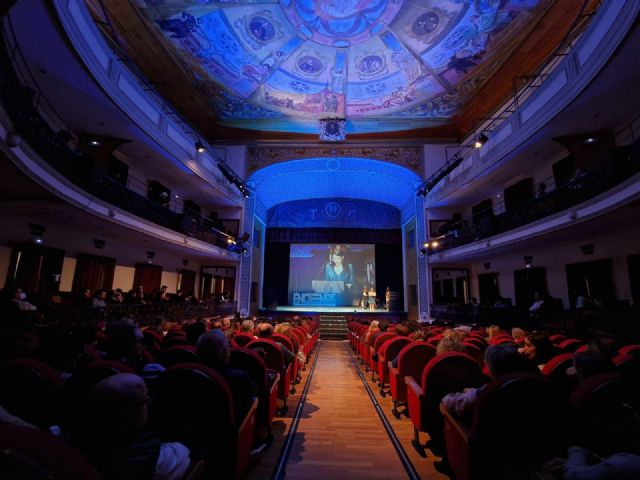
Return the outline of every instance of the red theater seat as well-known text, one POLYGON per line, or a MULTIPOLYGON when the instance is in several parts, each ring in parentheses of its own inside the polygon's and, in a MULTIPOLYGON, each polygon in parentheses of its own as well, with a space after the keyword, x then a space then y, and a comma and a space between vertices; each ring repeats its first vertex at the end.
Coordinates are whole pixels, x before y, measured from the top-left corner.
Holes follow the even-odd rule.
POLYGON ((639 356, 640 354, 640 345, 634 344, 630 345, 627 345, 620 348, 618 352, 620 355, 624 355, 639 356))
POLYGON ((381 396, 385 397, 387 392, 386 392, 385 388, 389 381, 389 362, 396 358, 396 357, 403 348, 413 342, 410 338, 403 336, 397 336, 386 340, 379 349, 378 352, 378 362, 377 366, 378 378, 378 384, 380 387, 380 392, 381 396))
POLYGON ((295 385, 297 382, 299 368, 299 361, 297 355, 297 349, 294 343, 291 339, 286 336, 278 334, 274 334, 270 339, 275 342, 280 344, 294 354, 294 358, 291 364, 291 387, 290 394, 295 394, 295 385))
POLYGON ((563 353, 552 358, 545 365, 542 370, 542 374, 551 381, 559 394, 564 398, 568 398, 569 394, 574 390, 577 385, 577 376, 575 375, 571 376, 567 375, 567 369, 573 366, 573 354, 569 353, 563 353))
POLYGON ((44 363, 33 359, 16 359, 0 368, 0 404, 12 414, 38 427, 45 428, 55 424, 60 424, 61 416, 61 391, 63 380, 59 373, 44 363))
POLYGON ((252 341, 256 339, 256 338, 251 335, 247 333, 242 333, 242 332, 235 335, 234 338, 235 343, 240 347, 244 347, 245 346, 252 341))
POLYGON ((204 365, 195 363, 185 363, 172 366, 158 376, 155 385, 155 399, 151 406, 151 423, 163 436, 183 443, 189 447, 192 459, 207 460, 206 477, 237 479, 241 478, 248 464, 254 435, 257 398, 244 419, 235 419, 231 391, 223 378, 212 369, 204 365), (185 399, 191 399, 188 406, 184 405, 185 399))
POLYGON ((255 351, 259 349, 265 352, 265 356, 264 360, 268 368, 275 371, 279 374, 278 389, 278 398, 284 402, 283 412, 286 408, 286 402, 289 395, 292 371, 292 365, 285 366, 284 357, 282 351, 276 342, 268 339, 259 339, 251 342, 245 347, 255 351))
POLYGON ((369 367, 372 373, 372 381, 375 381, 375 376, 377 372, 378 368, 378 353, 380 348, 386 341, 396 337, 396 334, 391 332, 386 332, 380 334, 375 340, 370 348, 369 357, 369 367))
POLYGON ((575 339, 566 339, 559 343, 558 347, 564 351, 564 352, 571 353, 575 352, 582 344, 583 343, 579 340, 575 339))
POLYGON ((549 340, 554 344, 558 344, 566 339, 567 338, 563 335, 559 334, 554 334, 556 335, 551 335, 549 336, 549 340))
POLYGON ((463 345, 464 353, 474 359, 478 365, 482 368, 484 364, 484 353, 482 349, 475 344, 469 343, 465 341, 463 345))
POLYGON ((42 479, 65 480, 102 480, 102 476, 85 457, 66 441, 47 432, 38 429, 5 425, 0 427, 0 471, 4 479, 42 479))
MULTIPOLYGON (((425 342, 417 341, 407 345, 401 350, 398 356, 398 367, 394 368, 389 364, 389 376, 393 406, 392 412, 396 418, 399 418, 401 413, 398 409, 399 406, 406 405, 407 399, 407 393, 405 379, 407 376, 419 379, 424 367, 428 362, 432 358, 436 355, 436 351, 434 347, 425 342)), ((406 408, 403 413, 407 414, 406 408)))
POLYGON ((234 368, 246 371, 252 379, 256 385, 258 390, 258 405, 256 415, 256 426, 270 428, 277 409, 277 389, 279 377, 278 373, 268 370, 267 366, 261 356, 254 351, 247 348, 240 347, 231 349, 230 365, 234 368), (270 376, 266 375, 269 371, 273 374, 270 376))
POLYGON ((637 446, 637 440, 640 435, 633 410, 629 406, 632 400, 632 391, 619 373, 606 373, 593 376, 580 383, 570 397, 569 402, 572 408, 573 420, 573 429, 575 437, 581 441, 580 445, 593 451, 603 456, 607 456, 617 452, 626 451, 637 446))
POLYGON ((196 352, 196 347, 189 345, 176 345, 165 350, 161 356, 163 366, 168 367, 180 363, 199 362, 200 360, 196 352))
POLYGON ((469 387, 478 387, 487 382, 488 378, 483 375, 480 367, 476 360, 465 354, 457 352, 449 352, 437 356, 428 361, 419 379, 420 384, 412 377, 406 377, 408 405, 410 417, 414 427, 414 439, 411 444, 421 455, 425 456, 424 449, 419 440, 419 431, 428 433, 431 440, 431 448, 437 454, 441 455, 444 444, 443 418, 438 409, 443 397, 450 393, 460 392, 469 387))
POLYGON ((528 473, 539 470, 543 462, 551 458, 556 450, 557 433, 561 409, 556 399, 551 384, 542 375, 518 372, 501 376, 493 380, 481 390, 476 400, 471 425, 456 418, 441 405, 440 409, 444 417, 444 430, 447 455, 455 480, 529 478, 528 473))

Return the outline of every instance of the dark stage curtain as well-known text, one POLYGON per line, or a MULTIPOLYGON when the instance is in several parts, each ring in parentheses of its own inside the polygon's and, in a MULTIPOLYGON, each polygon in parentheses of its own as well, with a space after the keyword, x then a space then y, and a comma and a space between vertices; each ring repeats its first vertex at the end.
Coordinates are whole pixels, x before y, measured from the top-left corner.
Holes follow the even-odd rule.
POLYGON ((18 287, 22 288, 28 295, 28 301, 38 305, 46 305, 53 294, 58 292, 61 272, 64 259, 64 250, 47 247, 39 245, 25 244, 12 247, 10 264, 7 274, 5 286, 9 288, 18 287))
POLYGON ((386 287, 390 287, 391 291, 399 293, 399 298, 404 298, 403 287, 403 272, 402 249, 401 243, 395 244, 376 244, 375 248, 376 280, 376 291, 377 297, 384 302, 386 287))
POLYGON ((146 299, 150 298, 161 286, 162 266, 152 265, 141 263, 135 265, 134 284, 133 288, 137 289, 138 286, 142 285, 146 299))
POLYGON ((104 257, 86 254, 80 254, 77 259, 73 282, 73 291, 77 292, 83 289, 89 289, 93 292, 99 289, 110 290, 113 284, 113 279, 116 261, 115 258, 104 257))
POLYGON ((302 243, 359 243, 382 244, 401 244, 402 240, 402 234, 400 229, 353 229, 331 228, 267 228, 267 242, 302 243))
POLYGON ((263 303, 263 308, 272 308, 278 305, 288 305, 288 285, 290 253, 290 243, 267 242, 265 248, 264 268, 263 303))

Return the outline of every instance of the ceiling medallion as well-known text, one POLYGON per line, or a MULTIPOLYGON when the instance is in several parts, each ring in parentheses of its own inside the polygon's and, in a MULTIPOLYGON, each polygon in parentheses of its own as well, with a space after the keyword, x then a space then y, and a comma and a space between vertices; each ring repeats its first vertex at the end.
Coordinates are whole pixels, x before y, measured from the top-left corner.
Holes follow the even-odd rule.
POLYGON ((330 142, 343 141, 346 139, 346 119, 342 118, 328 118, 320 120, 320 141, 330 142))

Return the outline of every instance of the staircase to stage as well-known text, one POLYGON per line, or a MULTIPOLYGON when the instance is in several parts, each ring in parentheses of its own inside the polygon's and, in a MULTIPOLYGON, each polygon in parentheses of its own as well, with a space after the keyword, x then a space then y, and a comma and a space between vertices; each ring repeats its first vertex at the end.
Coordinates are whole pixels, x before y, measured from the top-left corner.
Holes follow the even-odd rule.
POLYGON ((320 323, 319 330, 322 338, 332 340, 342 340, 346 339, 347 331, 347 324, 345 316, 333 315, 320 315, 320 323))

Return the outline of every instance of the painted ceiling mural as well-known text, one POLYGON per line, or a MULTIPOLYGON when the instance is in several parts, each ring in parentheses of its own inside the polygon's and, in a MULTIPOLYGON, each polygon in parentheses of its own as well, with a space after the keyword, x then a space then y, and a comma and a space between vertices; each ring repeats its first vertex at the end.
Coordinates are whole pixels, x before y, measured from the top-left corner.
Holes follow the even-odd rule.
POLYGON ((513 48, 518 45, 550 0, 244 0, 136 0, 136 6, 154 24, 159 35, 171 44, 184 68, 192 75, 192 81, 224 123, 246 119, 250 129, 250 119, 298 119, 306 122, 328 117, 342 117, 351 121, 376 117, 397 117, 427 120, 434 124, 447 122, 478 87, 487 81, 513 48))

